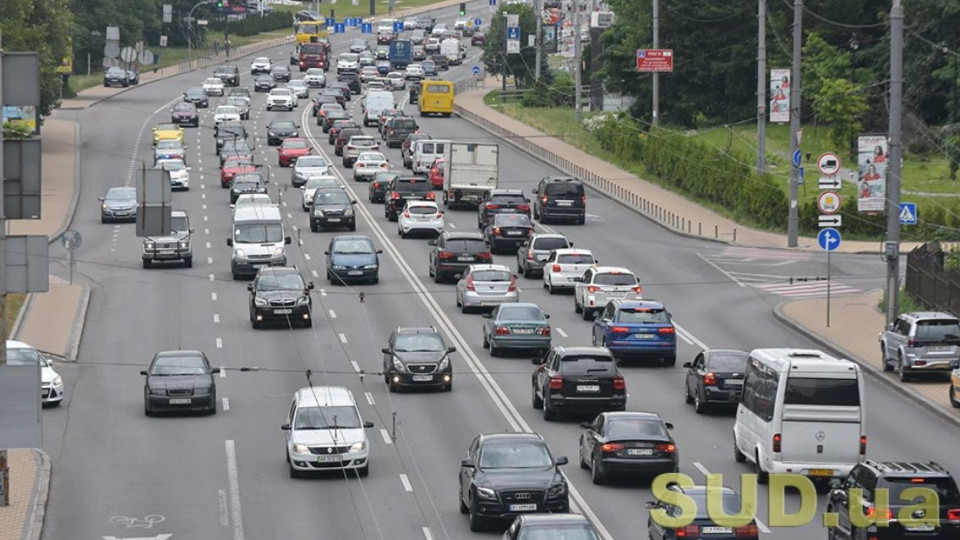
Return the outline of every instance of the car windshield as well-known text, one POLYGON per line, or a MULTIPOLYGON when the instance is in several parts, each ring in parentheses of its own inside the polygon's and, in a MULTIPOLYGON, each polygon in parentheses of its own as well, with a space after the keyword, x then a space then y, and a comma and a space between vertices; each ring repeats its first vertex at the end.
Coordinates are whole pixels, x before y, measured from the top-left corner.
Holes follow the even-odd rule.
POLYGON ((293 121, 277 120, 272 122, 268 126, 268 130, 292 130, 296 129, 296 125, 293 121))
POLYGON ((235 206, 249 205, 260 204, 270 204, 271 202, 268 195, 262 194, 246 194, 240 196, 237 200, 235 206))
POLYGON ((264 83, 268 83, 273 81, 272 77, 263 75, 257 77, 256 82, 264 83))
POLYGON ((157 357, 154 362, 150 373, 153 375, 168 376, 181 375, 200 375, 207 372, 206 366, 202 357, 197 355, 166 355, 157 357))
POLYGON ((106 200, 131 200, 136 198, 136 188, 111 188, 107 193, 105 197, 106 200))
MULTIPOLYGON (((368 240, 360 238, 356 238, 354 239, 343 239, 335 241, 332 250, 333 253, 342 254, 371 254, 375 251, 371 242, 368 240)), ((344 193, 343 197, 347 197, 344 193)))
POLYGON ((532 225, 530 218, 524 214, 497 214, 494 220, 494 225, 498 226, 515 227, 531 227, 532 225))
POLYGON ((600 285, 617 286, 632 286, 637 284, 637 279, 633 274, 625 273, 597 273, 594 278, 594 284, 600 285))
POLYGON ((444 246, 446 251, 459 252, 483 252, 487 251, 487 247, 485 241, 481 239, 453 239, 447 241, 444 246))
POLYGON ((267 57, 257 57, 254 61, 254 63, 263 64, 261 63, 269 64, 271 60, 267 57))
POLYGON ((745 372, 748 355, 745 353, 713 353, 708 359, 705 366, 707 370, 718 372, 745 372))
POLYGON ((179 233, 185 233, 189 231, 188 217, 184 216, 172 216, 171 221, 171 231, 179 233))
POLYGON ((618 311, 616 319, 619 322, 641 324, 665 324, 670 322, 667 312, 661 308, 623 308, 618 311))
POLYGON ((219 106, 216 110, 215 114, 239 114, 239 110, 236 106, 225 105, 223 106, 219 106))
POLYGON ((182 161, 178 160, 166 160, 160 162, 159 165, 164 169, 170 171, 178 171, 183 170, 186 168, 182 161))
POLYGON ((334 190, 330 191, 318 191, 315 196, 314 204, 321 205, 349 205, 350 201, 349 197, 345 192, 338 190, 334 190))
POLYGON ((190 88, 186 91, 185 96, 192 98, 200 98, 205 97, 205 95, 202 88, 198 88, 194 87, 195 88, 190 88))
POLYGON ((337 187, 338 183, 337 179, 333 177, 311 177, 307 179, 305 185, 305 189, 317 189, 323 187, 337 187))
POLYGON ((174 106, 174 112, 192 112, 196 109, 192 104, 186 103, 180 103, 174 106))
POLYGON ((161 140, 163 141, 158 141, 156 145, 156 149, 181 149, 182 145, 178 141, 174 140, 161 140))
POLYGON ((481 453, 479 467, 488 469, 507 468, 543 468, 551 466, 553 462, 545 445, 541 443, 531 443, 518 442, 514 443, 485 445, 481 453))
POLYGON ((533 244, 533 249, 538 250, 551 251, 557 249, 563 249, 568 247, 568 243, 565 238, 553 237, 542 237, 535 240, 533 244))
POLYGON ((247 106, 247 102, 245 98, 237 96, 228 98, 228 105, 240 108, 247 106))
POLYGON ((281 89, 277 89, 271 90, 270 95, 273 96, 289 96, 291 95, 291 91, 289 89, 285 88, 279 88, 281 89))
POLYGON ((18 365, 22 366, 29 365, 40 365, 45 368, 48 365, 43 356, 38 353, 34 348, 15 348, 7 347, 6 351, 7 363, 10 365, 18 365))
POLYGON ((168 123, 164 124, 158 124, 155 129, 158 131, 173 131, 178 130, 178 126, 174 124, 168 123))
POLYGON ((436 352, 445 350, 445 346, 440 336, 435 334, 398 334, 395 340, 394 350, 398 352, 436 352))
POLYGON ((271 273, 261 276, 258 280, 257 285, 257 289, 261 291, 292 290, 303 290, 305 287, 300 274, 289 272, 284 273, 271 273))
POLYGON ((297 409, 294 425, 294 429, 332 429, 336 428, 343 429, 358 429, 362 426, 359 414, 354 406, 325 406, 323 407, 302 407, 297 409))
POLYGON ((304 73, 308 76, 319 76, 324 75, 324 71, 322 69, 316 68, 310 68, 304 73))
POLYGON ((425 205, 416 205, 414 206, 409 206, 407 210, 412 214, 424 215, 437 213, 438 209, 436 207, 425 205))
POLYGON ((235 243, 275 243, 283 241, 283 232, 281 223, 241 223, 236 226, 234 237, 235 243))
POLYGON ((298 159, 296 163, 296 168, 327 168, 329 165, 325 158, 321 156, 305 156, 298 159))
POLYGON ((542 311, 536 307, 522 306, 505 306, 500 308, 498 317, 500 320, 541 322, 546 320, 542 311))
POLYGON ((597 535, 588 524, 550 524, 548 525, 526 525, 521 528, 518 540, 597 540, 597 535))
POLYGON ((925 341, 932 341, 955 340, 960 339, 960 323, 955 319, 944 319, 940 320, 922 320, 917 322, 915 339, 925 341))
POLYGON ((473 279, 474 281, 485 282, 508 282, 512 280, 512 275, 509 271, 503 270, 477 270, 469 274, 473 279))
POLYGON ((605 424, 605 437, 609 440, 619 440, 644 439, 652 437, 661 438, 667 438, 668 434, 664 425, 660 420, 644 419, 608 419, 605 424))
POLYGON ((299 140, 287 139, 281 144, 282 148, 287 149, 302 149, 310 147, 307 142, 303 140, 299 140))
POLYGON ((339 59, 345 62, 357 62, 358 59, 358 55, 354 53, 345 53, 340 55, 339 59))
POLYGON ((574 376, 581 376, 590 373, 610 373, 616 370, 616 366, 613 357, 603 356, 573 355, 569 355, 562 358, 562 370, 565 375, 574 376))
POLYGON ((305 87, 307 86, 305 81, 303 80, 298 79, 294 80, 291 80, 288 84, 289 87, 305 87))

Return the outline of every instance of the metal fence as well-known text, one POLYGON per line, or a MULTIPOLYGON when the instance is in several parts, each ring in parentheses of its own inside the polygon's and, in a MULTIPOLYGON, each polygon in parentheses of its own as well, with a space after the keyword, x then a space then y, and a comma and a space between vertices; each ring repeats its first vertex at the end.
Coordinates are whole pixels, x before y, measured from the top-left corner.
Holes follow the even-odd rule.
POLYGON ((930 308, 951 313, 960 313, 960 272, 944 269, 946 254, 938 242, 928 242, 912 250, 907 257, 905 288, 906 292, 919 301, 930 308))

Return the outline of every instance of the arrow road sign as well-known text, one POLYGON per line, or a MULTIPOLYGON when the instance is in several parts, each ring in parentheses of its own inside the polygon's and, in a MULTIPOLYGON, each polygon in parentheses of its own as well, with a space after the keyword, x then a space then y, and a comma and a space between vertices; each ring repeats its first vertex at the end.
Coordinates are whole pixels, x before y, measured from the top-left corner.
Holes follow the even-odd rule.
POLYGON ((916 203, 901 203, 900 206, 899 223, 905 225, 916 225, 918 220, 916 203))
POLYGON ((476 65, 474 67, 473 65, 472 71, 474 75, 479 75, 481 71, 481 70, 480 66, 476 65))
POLYGON ((820 215, 818 219, 818 224, 820 228, 829 227, 840 227, 842 224, 842 216, 838 215, 820 215))
POLYGON ((793 163, 794 167, 800 167, 801 163, 801 151, 798 149, 794 152, 793 157, 793 163))
POLYGON ((836 176, 821 176, 818 181, 818 188, 822 190, 837 190, 841 188, 842 183, 840 179, 836 176))
POLYGON ((361 26, 361 32, 365 34, 373 33, 372 24, 373 23, 363 23, 361 26))
POLYGON ((839 231, 833 228, 824 228, 818 234, 817 239, 819 246, 825 251, 835 251, 841 244, 841 236, 839 231))

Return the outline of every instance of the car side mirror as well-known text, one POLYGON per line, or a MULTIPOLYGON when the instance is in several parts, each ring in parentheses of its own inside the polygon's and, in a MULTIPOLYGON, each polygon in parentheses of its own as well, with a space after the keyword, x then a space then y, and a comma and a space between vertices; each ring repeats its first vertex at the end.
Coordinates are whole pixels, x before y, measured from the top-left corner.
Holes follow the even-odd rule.
POLYGON ((284 239, 284 244, 288 245, 292 243, 292 240, 290 236, 286 236, 284 239))
POLYGON ((215 367, 211 369, 210 373, 213 374, 217 374, 221 373, 221 368, 217 367, 215 367))
POLYGON ((438 245, 436 240, 434 239, 430 239, 432 240, 428 240, 427 245, 432 246, 436 246, 438 245))
POLYGON ((568 241, 569 247, 573 247, 574 246, 574 242, 570 241, 569 242, 568 241))
POLYGON ((550 319, 550 314, 544 314, 545 319, 550 319))
POLYGON ((352 205, 356 205, 357 203, 357 201, 355 200, 351 200, 350 203, 352 205))
POLYGON ((538 189, 535 188, 531 190, 531 193, 536 194, 538 193, 538 189))
POLYGON ((574 280, 572 281, 579 282, 583 282, 583 278, 581 277, 576 277, 572 279, 574 280))
POLYGON ((682 364, 682 367, 686 368, 690 368, 692 367, 692 363, 690 362, 686 362, 682 364))
POLYGON ((315 287, 314 283, 312 281, 307 283, 307 290, 313 290, 315 287))
POLYGON ((468 468, 475 468, 475 464, 473 460, 469 458, 465 458, 461 460, 461 467, 468 468))
POLYGON ((457 349, 455 346, 451 346, 447 348, 447 353, 453 353, 457 351, 457 349))
POLYGON ((531 364, 540 366, 546 362, 545 357, 535 357, 531 358, 531 364))
POLYGON ((647 509, 654 509, 659 508, 660 504, 656 501, 646 501, 643 506, 647 509))
POLYGON ((141 369, 140 374, 145 376, 148 375, 148 371, 146 370, 142 370, 141 369))
POLYGON ((366 428, 372 428, 374 427, 374 423, 371 421, 364 421, 363 423, 363 427, 366 428))
POLYGON ((674 425, 672 423, 666 422, 665 425, 668 430, 672 430, 674 427, 674 425))
POLYGON ((584 422, 580 424, 580 427, 584 429, 591 429, 591 424, 587 422, 584 422))
POLYGON ((391 352, 390 348, 386 347, 385 347, 381 349, 381 352, 384 354, 391 354, 391 352))
POLYGON ((189 229, 188 227, 188 232, 192 234, 195 233, 195 228, 191 227, 189 229))
POLYGON ((324 254, 329 256, 330 255, 330 251, 324 251, 324 254))
POLYGON ((281 425, 281 430, 285 431, 289 431, 291 428, 290 424, 289 423, 285 423, 281 425))
POLYGON ((560 456, 556 458, 555 462, 557 466, 562 466, 567 465, 569 461, 567 457, 565 456, 560 456))
POLYGON ((233 240, 232 238, 228 238, 227 240, 226 238, 226 244, 230 247, 234 246, 233 245, 233 240))
POLYGON ((376 250, 377 255, 378 254, 382 254, 383 252, 382 248, 381 250, 376 250))
POLYGON ((255 289, 253 289, 253 285, 252 283, 248 283, 246 289, 251 292, 255 289))
POLYGON ((491 319, 493 318, 493 314, 488 312, 481 314, 481 317, 485 319, 491 319))

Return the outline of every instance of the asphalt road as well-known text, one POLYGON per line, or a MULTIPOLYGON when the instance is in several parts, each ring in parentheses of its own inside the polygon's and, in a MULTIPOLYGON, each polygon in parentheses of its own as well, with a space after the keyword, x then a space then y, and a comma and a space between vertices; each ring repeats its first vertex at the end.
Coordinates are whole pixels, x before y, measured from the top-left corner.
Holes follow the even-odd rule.
MULTIPOLYGON (((133 225, 100 225, 96 198, 111 186, 132 184, 141 159, 150 159, 149 127, 166 120, 169 107, 185 87, 199 84, 204 75, 196 72, 128 91, 77 115, 83 127, 81 203, 73 226, 86 238, 78 256, 77 270, 96 284, 77 364, 60 367, 69 389, 65 406, 45 411, 44 445, 53 458, 53 480, 44 538, 278 539, 282 538, 369 539, 474 538, 456 504, 458 462, 476 433, 532 429, 545 437, 555 455, 568 455, 572 501, 614 539, 644 536, 649 485, 594 486, 577 464, 578 418, 548 423, 530 406, 530 364, 526 357, 493 358, 480 348, 481 317, 458 312, 452 285, 435 285, 427 276, 427 241, 400 239, 379 206, 367 203, 367 184, 353 183, 351 171, 337 167, 358 201, 358 233, 370 235, 383 251, 380 285, 330 286, 324 279, 324 249, 336 232, 310 233, 297 190, 289 188, 289 170, 276 167, 276 149, 258 140, 258 158, 271 166, 271 194, 281 201, 288 233, 303 239, 288 247, 289 260, 316 283, 313 329, 252 330, 248 321, 246 284, 231 280, 227 245, 231 214, 226 190, 220 189, 212 133, 212 109, 203 110, 201 128, 186 130, 192 189, 174 195, 175 206, 187 210, 194 226, 194 267, 142 269, 133 225), (373 420, 370 476, 361 480, 334 474, 299 481, 288 478, 281 425, 294 390, 309 384, 346 386, 354 392, 365 420, 373 420), (202 348, 214 364, 228 368, 217 384, 221 405, 217 416, 146 418, 142 411, 142 370, 159 349, 202 348), (380 351, 390 331, 397 326, 436 325, 456 347, 454 392, 389 394, 379 376, 380 351)), ((825 272, 821 259, 782 259, 780 254, 732 252, 725 245, 675 236, 613 201, 590 192, 586 226, 554 225, 537 228, 563 232, 579 247, 589 248, 605 263, 628 266, 641 277, 646 296, 664 300, 679 324, 679 362, 690 360, 703 347, 813 346, 772 319, 771 307, 784 298, 742 275, 766 274, 779 279, 825 272)), ((740 473, 752 472, 732 459, 732 416, 724 414, 696 415, 682 398, 683 369, 640 364, 625 367, 630 410, 655 411, 674 424, 684 472, 701 482, 706 472, 726 474, 725 484, 738 486, 740 473)), ((957 470, 955 428, 868 378, 867 393, 869 456, 882 459, 935 460, 957 470)), ((537 302, 551 315, 555 344, 589 344, 591 325, 574 314, 571 296, 550 296, 533 280, 521 280, 522 300, 537 302)), ((530 190, 540 177, 558 172, 501 141, 501 186, 530 190)), ((418 118, 422 128, 437 138, 490 141, 490 135, 457 118, 418 118)), ((866 257, 835 257, 836 272, 865 288, 882 277, 882 262, 866 257)), ((300 112, 265 112, 263 94, 255 94, 250 127, 261 138, 270 119, 295 118, 315 137, 321 132, 300 112)), ((817 523, 800 528, 778 529, 770 538, 804 540, 826 534, 817 523)), ((445 215, 450 228, 474 231, 475 215, 453 210, 445 215)), ((455 79, 469 76, 472 59, 446 75, 455 79)), ((274 61, 287 63, 289 46, 269 51, 274 61)), ((335 53, 344 48, 345 36, 334 36, 335 53)), ((387 149, 388 158, 399 166, 399 150, 387 149)), ((240 59, 243 85, 253 82, 240 59)), ((456 15, 452 7, 440 18, 450 24, 456 15)), ((333 156, 323 137, 316 150, 333 156)), ((498 255, 496 261, 514 266, 512 256, 498 255)), ((766 504, 762 499, 758 516, 766 523, 766 504)))

